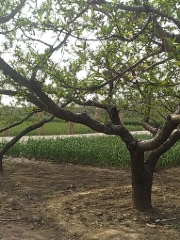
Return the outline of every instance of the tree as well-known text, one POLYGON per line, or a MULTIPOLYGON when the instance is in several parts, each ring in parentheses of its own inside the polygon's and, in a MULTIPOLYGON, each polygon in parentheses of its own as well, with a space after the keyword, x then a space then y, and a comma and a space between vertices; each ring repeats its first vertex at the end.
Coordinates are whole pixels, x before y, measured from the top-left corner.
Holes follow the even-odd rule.
POLYGON ((49 113, 53 116, 64 120, 83 124, 98 132, 119 136, 125 144, 130 155, 132 174, 132 200, 134 208, 143 211, 152 207, 151 198, 151 191, 153 180, 153 173, 160 156, 170 149, 180 138, 180 132, 178 128, 180 123, 179 92, 179 49, 180 37, 179 33, 180 25, 180 6, 178 1, 157 0, 151 1, 130 1, 126 4, 115 1, 93 0, 88 2, 84 1, 65 0, 45 1, 11 1, 5 0, 1 10, 1 33, 4 37, 1 43, 0 67, 1 71, 1 86, 0 93, 16 97, 18 103, 25 101, 32 103, 39 109, 49 113), (121 123, 118 110, 124 107, 141 112, 143 126, 153 134, 150 140, 137 140, 121 123), (84 106, 94 106, 105 110, 112 124, 97 122, 85 113, 77 114, 69 110, 65 106, 71 103, 84 106), (149 120, 156 115, 156 109, 164 119, 164 124, 158 129, 150 125, 149 120))

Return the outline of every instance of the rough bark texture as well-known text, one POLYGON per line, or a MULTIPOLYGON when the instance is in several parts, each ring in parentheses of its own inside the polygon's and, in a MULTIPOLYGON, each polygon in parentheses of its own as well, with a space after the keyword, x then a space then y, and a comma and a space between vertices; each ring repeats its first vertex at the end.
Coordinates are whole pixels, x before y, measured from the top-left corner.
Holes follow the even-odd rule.
POLYGON ((4 172, 3 171, 2 159, 3 157, 1 153, 0 156, 0 173, 4 172))
POLYGON ((153 178, 153 173, 150 167, 147 163, 144 162, 144 152, 141 152, 143 151, 137 149, 137 150, 132 153, 131 152, 132 180, 132 204, 133 208, 138 209, 136 210, 144 211, 149 209, 152 208, 151 201, 151 193, 153 178))
MULTIPOLYGON (((151 201, 151 193, 153 177, 153 173, 152 169, 148 163, 145 163, 144 155, 144 151, 143 151, 138 147, 138 143, 133 137, 128 137, 128 134, 125 134, 125 135, 122 139, 125 143, 129 151, 131 156, 132 182, 132 204, 133 208, 138 209, 136 210, 144 211, 149 209, 152 208, 151 201)), ((120 121, 116 107, 113 107, 109 109, 109 115, 111 120, 113 124, 117 125, 121 125, 121 121, 120 121)))

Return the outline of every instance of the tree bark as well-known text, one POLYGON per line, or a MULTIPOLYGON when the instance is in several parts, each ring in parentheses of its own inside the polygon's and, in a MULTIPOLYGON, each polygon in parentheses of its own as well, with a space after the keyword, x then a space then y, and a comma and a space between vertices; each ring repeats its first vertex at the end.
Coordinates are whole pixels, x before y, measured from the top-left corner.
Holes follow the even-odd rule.
POLYGON ((0 153, 0 173, 4 172, 3 171, 3 167, 2 160, 3 157, 0 153))
POLYGON ((132 177, 132 204, 133 208, 138 210, 140 211, 144 211, 152 208, 151 201, 151 194, 153 178, 153 171, 152 171, 150 166, 144 161, 144 152, 136 149, 136 151, 132 154, 131 155, 132 177))

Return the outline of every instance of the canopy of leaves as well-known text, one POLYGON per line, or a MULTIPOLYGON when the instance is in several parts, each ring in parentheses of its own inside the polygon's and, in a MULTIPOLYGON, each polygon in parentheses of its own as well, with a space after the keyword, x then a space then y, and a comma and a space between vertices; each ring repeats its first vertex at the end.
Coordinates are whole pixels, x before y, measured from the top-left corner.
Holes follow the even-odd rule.
MULTIPOLYGON (((88 99, 107 105, 109 104, 118 106, 118 108, 136 111, 146 117, 155 117, 157 111, 163 117, 176 108, 179 100, 180 34, 180 6, 179 1, 156 0, 150 1, 129 1, 122 3, 116 0, 112 1, 94 0, 90 1, 66 0, 62 1, 56 0, 52 1, 48 0, 34 1, 25 0, 21 1, 16 0, 12 1, 4 0, 0 10, 1 56, 7 63, 29 82, 34 81, 39 83, 44 93, 57 103, 73 102, 85 104, 88 99)), ((27 101, 37 105, 30 96, 31 90, 27 85, 14 79, 7 73, 1 63, 1 70, 0 93, 15 96, 19 103, 27 101)), ((40 96, 36 96, 38 101, 40 96)))

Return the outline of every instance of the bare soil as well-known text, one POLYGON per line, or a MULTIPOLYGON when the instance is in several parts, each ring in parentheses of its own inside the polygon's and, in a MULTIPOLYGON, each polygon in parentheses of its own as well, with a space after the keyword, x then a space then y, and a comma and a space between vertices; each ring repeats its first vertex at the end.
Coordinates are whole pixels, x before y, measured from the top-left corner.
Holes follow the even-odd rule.
POLYGON ((7 240, 98 240, 155 240, 159 239, 164 240, 175 240, 180 239, 180 167, 157 171, 154 175, 154 181, 152 199, 154 208, 150 211, 143 213, 136 211, 131 208, 131 176, 129 170, 119 169, 104 169, 95 167, 75 165, 61 164, 16 158, 6 158, 4 162, 4 175, 0 175, 0 239, 7 240))

